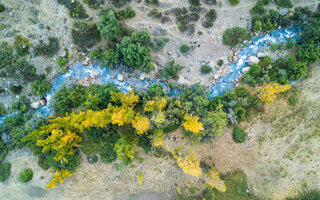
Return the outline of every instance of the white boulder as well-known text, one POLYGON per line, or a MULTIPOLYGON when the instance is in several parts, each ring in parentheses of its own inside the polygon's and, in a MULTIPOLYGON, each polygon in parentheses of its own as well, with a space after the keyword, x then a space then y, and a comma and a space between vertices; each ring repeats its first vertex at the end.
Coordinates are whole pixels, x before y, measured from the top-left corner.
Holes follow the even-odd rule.
POLYGON ((258 64, 259 62, 259 58, 255 56, 250 56, 247 61, 249 65, 258 64))
POLYGON ((124 80, 124 76, 122 74, 118 74, 117 78, 119 81, 123 81, 124 80))
POLYGON ((31 102, 31 106, 33 109, 37 109, 40 108, 40 102, 33 102, 32 104, 31 102))

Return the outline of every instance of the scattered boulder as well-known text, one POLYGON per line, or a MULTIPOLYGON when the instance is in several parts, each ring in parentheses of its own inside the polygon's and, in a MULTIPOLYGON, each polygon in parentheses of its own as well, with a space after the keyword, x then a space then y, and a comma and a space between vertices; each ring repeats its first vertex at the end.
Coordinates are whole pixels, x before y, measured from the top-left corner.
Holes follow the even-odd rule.
POLYGON ((258 58, 263 58, 267 56, 268 55, 262 52, 259 52, 257 55, 258 58))
POLYGON ((259 62, 259 58, 255 56, 250 56, 247 61, 249 65, 258 64, 259 62))
POLYGON ((123 81, 124 80, 124 76, 122 74, 118 74, 117 78, 119 81, 123 81))
POLYGON ((47 99, 45 98, 41 98, 39 102, 40 102, 41 106, 45 106, 47 103, 47 99))
POLYGON ((64 49, 60 54, 59 57, 66 57, 67 53, 64 49))
POLYGON ((90 61, 90 58, 88 57, 86 57, 82 64, 82 65, 86 66, 89 65, 90 61))
POLYGON ((147 73, 143 72, 141 73, 139 78, 141 79, 139 80, 144 80, 146 78, 146 74, 147 73))
POLYGON ((87 159, 90 164, 93 164, 97 162, 98 160, 98 156, 96 155, 91 155, 93 156, 88 156, 87 159))
POLYGON ((236 61, 237 63, 239 59, 238 56, 233 56, 232 59, 232 61, 236 63, 236 61))
POLYGON ((242 73, 246 73, 250 68, 251 67, 245 67, 242 69, 242 73))
POLYGON ((41 106, 40 102, 33 102, 32 104, 31 102, 31 106, 33 109, 37 109, 40 108, 40 104, 41 106))
POLYGON ((284 16, 288 14, 288 8, 281 8, 279 11, 279 15, 284 16))

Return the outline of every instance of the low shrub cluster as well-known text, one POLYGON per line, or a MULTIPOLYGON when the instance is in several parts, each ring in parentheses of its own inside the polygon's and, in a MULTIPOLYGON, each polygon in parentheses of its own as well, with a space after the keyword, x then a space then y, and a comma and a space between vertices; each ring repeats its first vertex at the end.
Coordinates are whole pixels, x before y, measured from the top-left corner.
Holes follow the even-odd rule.
POLYGON ((216 20, 217 16, 216 10, 212 9, 210 10, 206 13, 204 19, 206 19, 202 21, 202 25, 206 28, 209 28, 213 26, 213 22, 216 20))
POLYGON ((202 65, 201 68, 201 72, 205 74, 208 74, 212 72, 212 67, 208 65, 202 65))
POLYGON ((246 133, 239 127, 235 127, 233 130, 233 135, 232 133, 233 139, 236 143, 243 143, 245 141, 246 137, 246 133))
POLYGON ((136 14, 134 10, 129 6, 127 7, 123 10, 117 10, 115 13, 115 15, 119 20, 131 18, 135 17, 136 14))
MULTIPOLYGON (((73 18, 77 18, 81 19, 89 17, 88 16, 82 4, 77 0, 72 1, 70 0, 58 0, 58 3, 65 6, 69 11, 69 16, 73 18)), ((91 2, 95 1, 96 2, 97 0, 88 1, 86 2, 91 2)))
POLYGON ((49 37, 48 39, 49 43, 47 44, 45 44, 41 39, 39 45, 35 47, 34 51, 36 56, 42 55, 46 57, 51 57, 57 53, 58 53, 59 49, 59 43, 58 38, 54 37, 49 37))
MULTIPOLYGON (((91 48, 101 40, 100 34, 97 25, 94 23, 88 23, 82 22, 78 21, 80 22, 74 22, 72 28, 71 34, 73 43, 77 45, 82 48, 91 48)), ((62 61, 66 59, 59 59, 62 61)))
POLYGON ((190 48, 188 45, 184 44, 183 43, 180 47, 180 51, 181 53, 185 53, 189 52, 190 48))
POLYGON ((10 175, 11 165, 10 163, 3 163, 5 164, 0 164, 0 181, 4 182, 10 175))
POLYGON ((31 169, 26 169, 22 172, 21 172, 19 176, 20 180, 21 181, 25 183, 30 181, 33 177, 33 170, 31 169))
POLYGON ((51 88, 50 84, 45 80, 41 80, 43 81, 35 80, 37 81, 31 82, 31 88, 33 93, 39 95, 39 96, 43 96, 48 92, 49 92, 51 88))
POLYGON ((246 29, 239 27, 232 27, 234 28, 226 29, 223 35, 223 43, 226 45, 235 46, 241 42, 245 40, 249 40, 250 39, 250 35, 248 31, 246 29))
POLYGON ((174 60, 167 63, 167 64, 164 69, 159 71, 159 76, 160 78, 164 78, 168 80, 171 79, 177 79, 178 77, 178 75, 177 75, 184 67, 178 64, 177 63, 176 65, 174 60))
POLYGON ((88 4, 89 7, 94 9, 98 9, 99 8, 103 5, 104 5, 105 1, 103 0, 84 0, 83 2, 87 4, 88 4))

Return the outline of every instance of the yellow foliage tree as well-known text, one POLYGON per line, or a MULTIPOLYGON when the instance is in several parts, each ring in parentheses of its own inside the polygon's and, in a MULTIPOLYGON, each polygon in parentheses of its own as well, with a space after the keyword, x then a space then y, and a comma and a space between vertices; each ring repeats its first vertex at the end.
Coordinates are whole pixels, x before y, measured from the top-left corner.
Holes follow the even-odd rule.
POLYGON ((141 116, 139 113, 135 116, 135 117, 133 121, 132 122, 133 127, 136 129, 138 134, 140 135, 147 131, 149 129, 150 125, 149 119, 146 117, 141 116))
POLYGON ((223 180, 220 179, 220 175, 219 171, 218 171, 215 169, 211 169, 211 170, 207 172, 207 178, 206 182, 207 186, 211 188, 215 188, 219 191, 221 192, 225 192, 226 190, 227 189, 225 184, 223 180))
POLYGON ((163 131, 159 129, 158 129, 154 131, 153 135, 150 136, 151 139, 153 143, 153 146, 161 146, 163 143, 164 139, 163 135, 163 131))
POLYGON ((142 172, 138 172, 137 178, 137 182, 140 187, 143 183, 144 178, 144 174, 142 172))
POLYGON ((57 170, 51 181, 46 187, 47 188, 51 188, 56 187, 59 183, 63 183, 64 178, 69 177, 71 174, 72 173, 67 170, 63 170, 59 171, 57 170))
POLYGON ((258 88, 257 93, 258 98, 263 102, 268 103, 268 102, 272 102, 277 96, 280 93, 290 90, 291 86, 292 85, 286 84, 288 85, 281 85, 277 83, 274 83, 270 84, 264 83, 264 85, 263 86, 258 88))
POLYGON ((202 123, 198 121, 199 119, 199 117, 198 116, 194 116, 191 114, 185 114, 184 118, 185 122, 184 121, 183 125, 186 130, 193 132, 191 133, 198 133, 203 130, 204 130, 203 125, 202 123))
POLYGON ((174 157, 177 161, 177 163, 184 173, 189 174, 193 176, 198 176, 202 174, 202 171, 200 167, 200 161, 198 160, 196 160, 196 156, 194 153, 193 149, 190 151, 189 151, 188 155, 184 156, 183 155, 180 149, 175 149, 177 150, 171 151, 174 157))
POLYGON ((155 99, 151 101, 147 101, 145 106, 144 109, 146 111, 151 111, 149 112, 156 111, 161 111, 164 107, 165 109, 166 103, 167 105, 167 100, 165 98, 161 98, 157 97, 155 99))

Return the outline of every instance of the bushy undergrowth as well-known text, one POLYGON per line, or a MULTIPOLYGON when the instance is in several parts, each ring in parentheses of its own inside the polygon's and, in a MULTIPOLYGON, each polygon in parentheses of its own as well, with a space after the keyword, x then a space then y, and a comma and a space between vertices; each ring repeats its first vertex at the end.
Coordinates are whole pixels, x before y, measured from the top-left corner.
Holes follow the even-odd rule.
POLYGON ((99 33, 97 25, 94 23, 90 23, 80 22, 81 21, 73 23, 71 34, 73 43, 77 45, 82 48, 91 48, 101 40, 100 33, 99 33))
POLYGON ((234 28, 226 29, 223 35, 223 43, 226 45, 234 46, 245 40, 249 40, 250 38, 250 36, 247 30, 243 28, 239 27, 232 27, 234 28))
POLYGON ((0 181, 3 182, 10 176, 11 164, 9 163, 2 163, 4 164, 0 164, 0 181))
POLYGON ((25 183, 30 181, 33 177, 33 170, 31 169, 27 169, 25 170, 22 172, 21 172, 19 176, 20 180, 21 181, 25 183))

